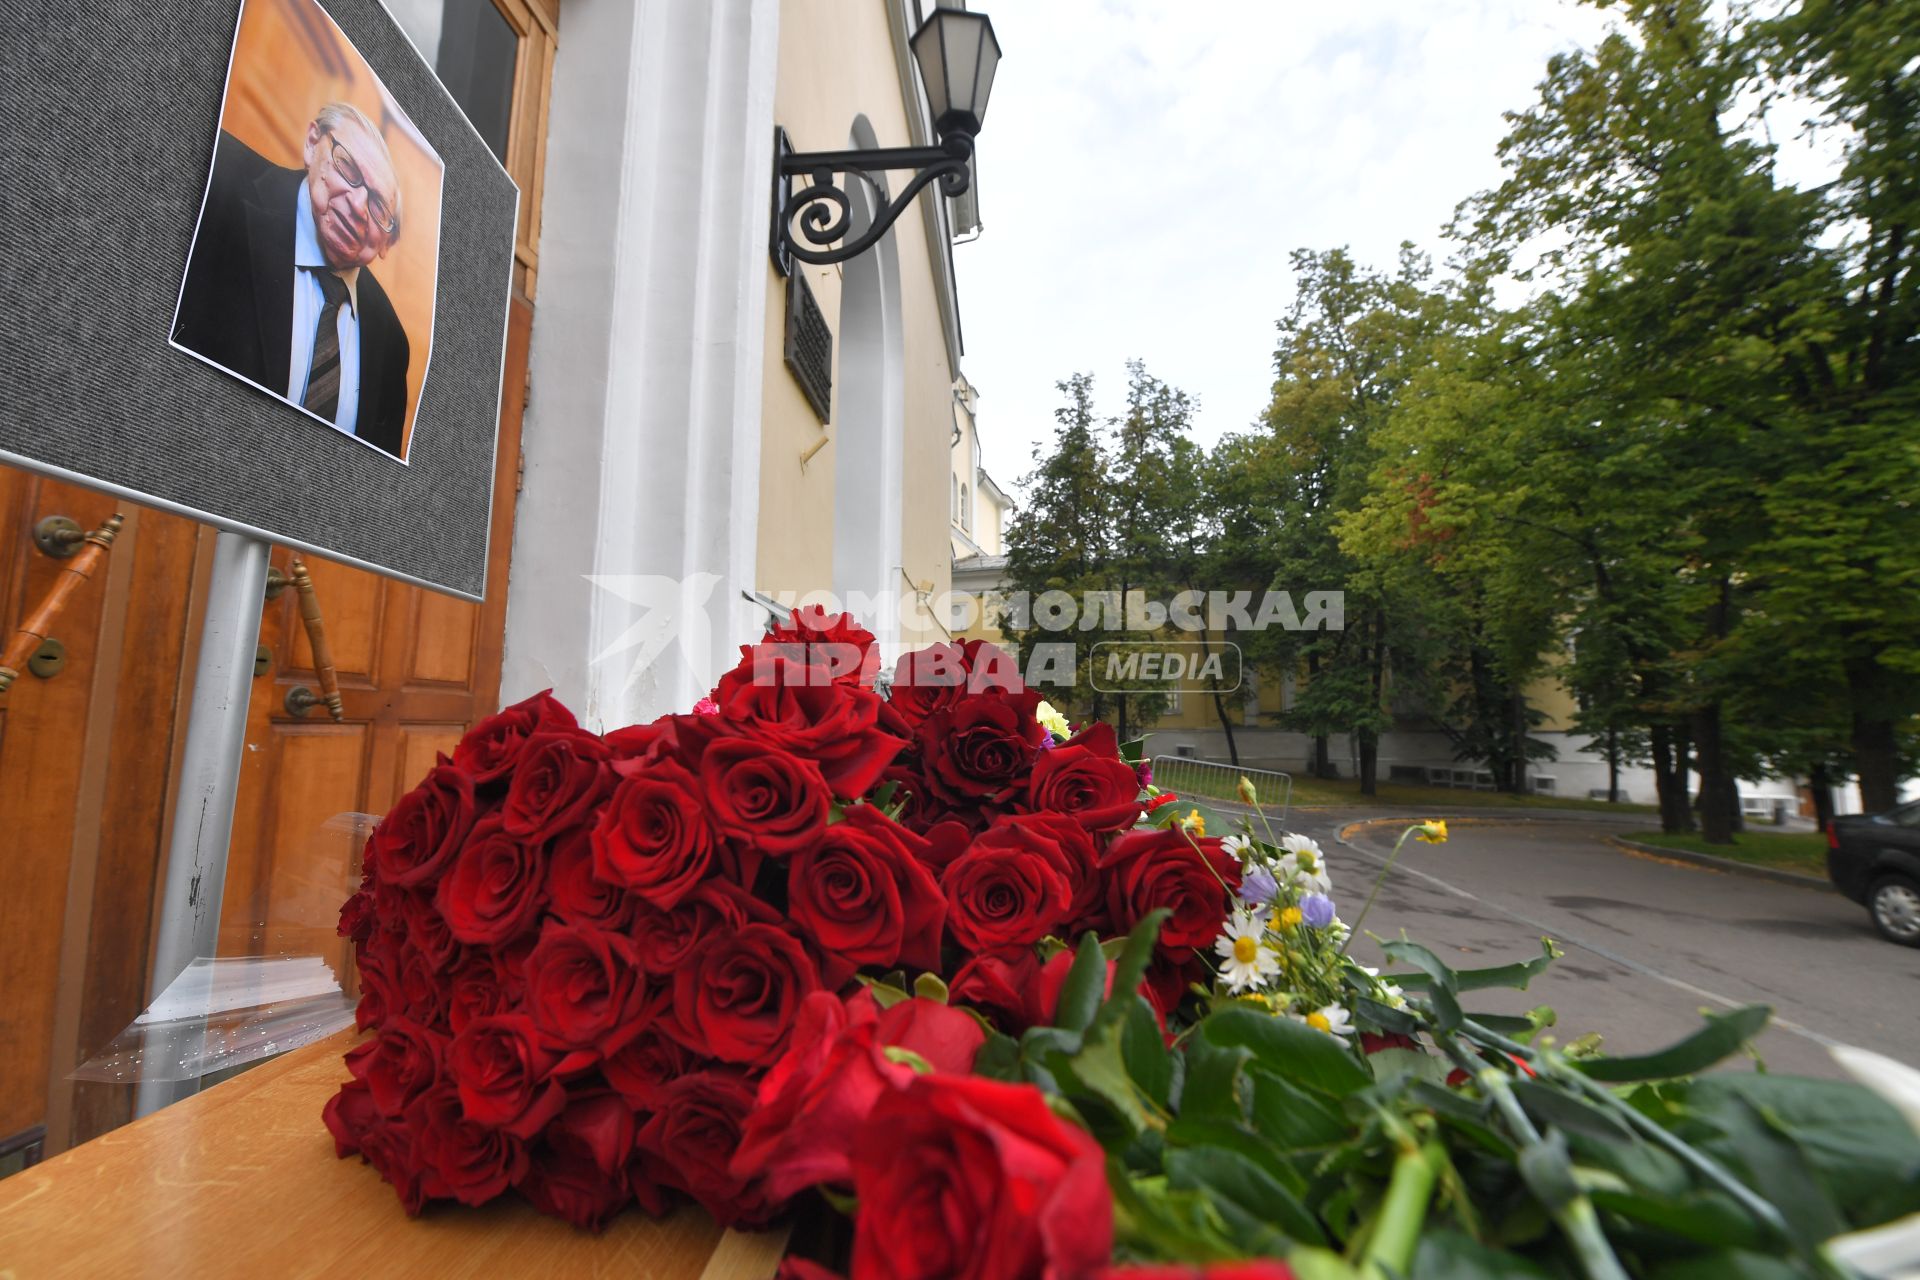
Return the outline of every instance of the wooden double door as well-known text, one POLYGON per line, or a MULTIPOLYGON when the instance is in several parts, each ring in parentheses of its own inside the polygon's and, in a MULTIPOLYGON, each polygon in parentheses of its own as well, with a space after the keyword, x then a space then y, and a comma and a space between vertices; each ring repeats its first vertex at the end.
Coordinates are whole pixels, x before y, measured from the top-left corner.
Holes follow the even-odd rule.
MULTIPOLYGON (((66 652, 63 667, 47 677, 25 674, 0 697, 0 1050, 0 1176, 131 1119, 132 1086, 70 1081, 72 1070, 112 1041, 146 1006, 175 785, 215 536, 210 526, 0 465, 0 646, 45 592, 63 564, 37 547, 32 530, 47 515, 65 515, 91 530, 118 510, 126 521, 106 562, 52 629, 66 652)), ((519 45, 504 61, 512 76, 503 158, 523 192, 506 355, 486 600, 476 605, 307 556, 343 690, 344 722, 334 724, 322 706, 298 716, 286 704, 292 688, 319 688, 293 589, 265 603, 221 921, 220 955, 320 954, 345 977, 346 954, 333 932, 339 906, 357 875, 355 830, 413 784, 471 723, 496 709, 534 286, 546 109, 556 36, 557 0, 493 0, 519 45)), ((290 553, 276 547, 272 563, 285 571, 290 553)))
MULTIPOLYGON (((0 837, 6 886, 0 893, 0 1160, 22 1161, 98 1134, 130 1117, 130 1088, 66 1081, 66 1073, 110 1042, 145 1006, 169 818, 215 531, 176 515, 139 507, 12 468, 0 467, 0 625, 8 632, 48 587, 62 563, 37 549, 31 530, 46 515, 66 515, 91 529, 119 510, 127 520, 103 569, 75 598, 52 629, 65 651, 64 667, 46 679, 25 673, 0 699, 0 837)), ((532 307, 518 299, 511 319, 509 353, 519 371, 504 409, 488 598, 477 605, 306 556, 339 672, 345 720, 334 724, 322 706, 297 716, 286 705, 292 688, 319 686, 293 589, 265 605, 221 920, 220 955, 320 954, 344 976, 344 954, 333 924, 355 875, 356 829, 385 809, 476 721, 497 706, 520 404, 532 307)), ((284 571, 290 553, 276 547, 273 562, 284 571)))

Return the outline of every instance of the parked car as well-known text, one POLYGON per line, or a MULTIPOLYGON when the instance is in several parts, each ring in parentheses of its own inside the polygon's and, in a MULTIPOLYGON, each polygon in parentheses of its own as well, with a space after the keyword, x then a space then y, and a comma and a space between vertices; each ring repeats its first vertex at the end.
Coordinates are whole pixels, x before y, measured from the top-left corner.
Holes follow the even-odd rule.
POLYGON ((1829 826, 1828 876, 1844 895, 1866 906, 1878 931, 1888 940, 1906 946, 1920 946, 1920 801, 1880 814, 1836 818, 1829 826))

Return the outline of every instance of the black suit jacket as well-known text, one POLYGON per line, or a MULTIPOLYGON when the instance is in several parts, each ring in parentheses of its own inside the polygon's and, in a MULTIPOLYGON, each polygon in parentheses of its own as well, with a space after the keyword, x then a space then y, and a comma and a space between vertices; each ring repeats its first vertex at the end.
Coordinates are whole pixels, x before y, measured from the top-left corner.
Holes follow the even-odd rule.
MULTIPOLYGON (((306 179, 305 170, 277 167, 224 131, 219 135, 208 193, 190 258, 173 334, 175 342, 283 396, 289 383, 294 276, 295 196, 306 179)), ((383 289, 367 268, 360 269, 356 289, 360 339, 360 382, 355 434, 391 454, 399 456, 406 405, 409 345, 406 333, 383 289)))

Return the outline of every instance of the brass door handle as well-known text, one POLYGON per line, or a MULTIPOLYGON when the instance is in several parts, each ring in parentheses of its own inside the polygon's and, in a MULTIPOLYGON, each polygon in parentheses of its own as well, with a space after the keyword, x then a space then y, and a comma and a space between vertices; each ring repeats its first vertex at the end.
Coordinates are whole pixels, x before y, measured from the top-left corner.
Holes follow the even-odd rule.
MULTIPOLYGON (((301 617, 306 630, 321 690, 318 703, 324 703, 333 721, 337 723, 344 721, 344 710, 335 666, 310 573, 302 560, 296 554, 290 561, 291 578, 299 599, 301 617)), ((286 708, 295 715, 304 715, 306 709, 317 703, 309 702, 296 711, 294 707, 294 692, 305 692, 304 686, 289 692, 286 708)))
MULTIPOLYGON (((109 551, 123 523, 123 515, 115 512, 100 529, 82 535, 77 541, 78 549, 64 564, 39 605, 26 616, 0 655, 0 692, 5 692, 49 641, 54 622, 79 589, 89 581, 109 551)), ((59 539, 62 546, 68 541, 63 530, 59 539)))

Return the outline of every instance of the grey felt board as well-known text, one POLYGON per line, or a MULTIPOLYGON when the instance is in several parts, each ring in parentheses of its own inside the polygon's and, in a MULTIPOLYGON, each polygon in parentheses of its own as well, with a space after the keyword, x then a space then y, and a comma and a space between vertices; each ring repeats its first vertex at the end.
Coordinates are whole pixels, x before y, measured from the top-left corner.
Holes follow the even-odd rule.
POLYGON ((406 466, 315 421, 285 403, 169 345, 172 320, 210 166, 239 0, 0 0, 0 457, 468 597, 483 595, 504 335, 518 198, 517 190, 378 0, 321 1, 440 156, 446 167, 432 349, 406 466))

